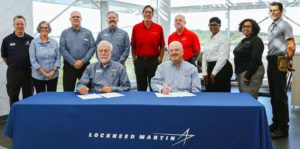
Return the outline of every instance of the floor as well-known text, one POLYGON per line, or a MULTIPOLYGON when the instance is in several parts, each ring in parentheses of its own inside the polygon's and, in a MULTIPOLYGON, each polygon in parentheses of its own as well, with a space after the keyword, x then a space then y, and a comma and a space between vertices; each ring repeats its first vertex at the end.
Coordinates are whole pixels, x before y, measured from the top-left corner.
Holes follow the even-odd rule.
MULTIPOLYGON (((290 112, 290 126, 289 137, 284 139, 274 140, 273 141, 273 145, 274 149, 299 149, 300 143, 300 107, 293 107, 291 105, 289 110, 290 112)), ((11 149, 12 147, 12 140, 3 135, 3 131, 5 123, 5 118, 1 118, 0 121, 0 133, 1 131, 0 138, 0 149, 7 149, 5 148, 11 149)), ((261 102, 265 107, 268 119, 268 122, 271 123, 272 113, 271 109, 270 98, 268 97, 259 97, 259 102, 261 102)), ((288 94, 290 100, 290 91, 288 94)))

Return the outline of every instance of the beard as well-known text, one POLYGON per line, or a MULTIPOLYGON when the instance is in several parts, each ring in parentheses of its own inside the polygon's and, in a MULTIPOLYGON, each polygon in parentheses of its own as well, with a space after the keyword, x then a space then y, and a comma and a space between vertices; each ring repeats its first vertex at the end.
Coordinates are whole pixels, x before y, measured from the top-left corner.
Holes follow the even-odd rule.
POLYGON ((100 62, 103 64, 105 64, 109 62, 109 58, 99 58, 100 62))

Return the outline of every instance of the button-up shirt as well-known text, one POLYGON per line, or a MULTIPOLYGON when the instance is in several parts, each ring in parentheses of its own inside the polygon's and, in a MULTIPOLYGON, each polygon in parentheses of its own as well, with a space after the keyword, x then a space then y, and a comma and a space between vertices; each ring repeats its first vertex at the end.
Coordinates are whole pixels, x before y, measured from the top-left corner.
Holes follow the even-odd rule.
POLYGON ((64 60, 68 62, 69 64, 74 65, 75 61, 77 60, 81 60, 86 64, 90 60, 93 55, 95 51, 95 42, 92 34, 91 31, 82 27, 78 30, 73 29, 75 28, 70 27, 62 32, 60 39, 60 49, 61 53, 63 56, 64 60))
MULTIPOLYGON (((32 41, 30 46, 29 49, 30 60, 32 65, 32 77, 39 80, 49 80, 49 79, 42 75, 38 70, 39 67, 43 68, 46 72, 50 72, 53 67, 58 67, 59 69, 61 62, 61 56, 58 45, 57 41, 51 38, 48 39, 48 42, 44 43, 39 36, 32 41)), ((51 79, 59 77, 58 76, 58 71, 56 71, 55 74, 51 79)))
POLYGON ((269 56, 278 55, 286 55, 287 53, 287 45, 286 40, 292 38, 294 38, 293 34, 293 30, 290 24, 281 18, 276 22, 274 22, 269 26, 268 31, 268 53, 269 56))
POLYGON ((77 84, 76 88, 78 92, 80 88, 80 87, 85 86, 90 87, 92 91, 99 91, 102 87, 107 86, 111 87, 113 92, 114 91, 126 91, 130 89, 131 85, 129 80, 125 69, 123 65, 117 62, 111 60, 109 64, 106 66, 101 65, 100 62, 98 62, 88 65, 81 78, 77 84))
POLYGON ((130 43, 128 33, 122 29, 116 28, 113 30, 109 28, 106 28, 99 33, 96 40, 96 46, 98 45, 100 41, 105 40, 110 42, 113 46, 112 56, 111 59, 115 61, 119 62, 124 65, 125 62, 128 57, 130 50, 130 43))
POLYGON ((219 32, 220 33, 218 33, 206 41, 205 47, 203 51, 202 64, 202 68, 203 76, 207 75, 207 63, 210 62, 215 62, 216 60, 216 64, 212 72, 212 74, 216 76, 226 63, 229 58, 230 54, 230 44, 229 40, 225 37, 225 35, 219 32))
POLYGON ((183 56, 184 60, 189 61, 194 55, 195 57, 195 52, 200 52, 200 48, 201 48, 199 39, 197 35, 193 32, 185 28, 181 34, 180 35, 176 32, 173 33, 169 36, 168 41, 168 46, 171 42, 175 41, 179 41, 182 45, 184 50, 184 54, 183 56))
POLYGON ((151 86, 153 90, 157 92, 161 92, 162 88, 166 85, 170 87, 172 92, 181 91, 195 92, 199 92, 201 89, 200 78, 199 80, 197 68, 193 65, 185 61, 182 61, 182 62, 178 68, 170 61, 166 61, 158 66, 155 75, 151 80, 151 86))

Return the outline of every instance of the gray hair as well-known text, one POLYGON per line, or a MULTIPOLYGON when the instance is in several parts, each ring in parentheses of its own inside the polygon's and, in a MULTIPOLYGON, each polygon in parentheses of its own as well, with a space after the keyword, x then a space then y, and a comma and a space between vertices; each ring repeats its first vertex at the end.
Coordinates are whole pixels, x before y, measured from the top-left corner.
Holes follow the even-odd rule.
POLYGON ((169 46, 169 50, 171 46, 176 46, 174 45, 179 46, 180 49, 183 50, 183 48, 182 44, 178 41, 174 41, 170 43, 169 46))
POLYGON ((183 21, 186 22, 186 20, 185 16, 181 14, 177 14, 175 17, 174 22, 176 19, 176 17, 182 17, 183 21))
POLYGON ((52 29, 50 25, 47 21, 42 21, 38 24, 37 31, 39 34, 41 30, 41 26, 44 24, 47 24, 49 31, 50 34, 52 30, 52 29))
POLYGON ((100 45, 105 44, 107 44, 111 52, 113 50, 113 46, 109 41, 103 40, 102 41, 101 40, 97 46, 97 52, 98 50, 100 46, 100 45))
POLYGON ((109 14, 115 14, 117 17, 118 19, 118 13, 114 11, 111 11, 107 12, 107 18, 109 14))

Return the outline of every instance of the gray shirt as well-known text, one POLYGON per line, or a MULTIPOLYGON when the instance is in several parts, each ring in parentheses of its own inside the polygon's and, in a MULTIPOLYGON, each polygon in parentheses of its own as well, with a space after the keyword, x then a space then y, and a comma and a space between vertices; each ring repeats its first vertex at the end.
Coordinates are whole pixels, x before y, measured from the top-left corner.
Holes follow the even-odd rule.
POLYGON ((117 62, 111 60, 109 64, 108 65, 104 67, 98 62, 88 65, 81 78, 77 84, 76 88, 78 92, 81 86, 88 86, 88 83, 89 84, 92 91, 99 91, 102 87, 107 86, 112 87, 113 92, 114 91, 126 91, 130 90, 131 86, 130 82, 129 80, 125 69, 124 66, 117 62))
POLYGON ((293 30, 290 24, 281 18, 276 22, 274 22, 269 26, 268 31, 268 53, 269 56, 278 55, 286 55, 287 53, 287 44, 286 40, 292 38, 294 38, 293 34, 293 30))
POLYGON ((183 60, 178 69, 171 61, 166 61, 158 66, 154 77, 152 77, 151 82, 151 86, 153 90, 153 91, 160 92, 164 85, 167 85, 171 87, 171 91, 175 92, 178 91, 199 92, 200 92, 201 88, 200 81, 200 77, 199 79, 197 68, 193 65, 183 60))
POLYGON ((90 30, 87 29, 82 27, 78 30, 76 30, 71 27, 62 32, 60 39, 60 50, 63 57, 65 61, 72 65, 74 64, 76 60, 81 60, 86 64, 90 60, 93 55, 95 51, 95 42, 92 34, 90 30))
POLYGON ((127 32, 121 29, 117 28, 114 30, 109 29, 111 28, 106 28, 99 33, 96 40, 96 47, 100 41, 105 40, 110 42, 113 46, 112 56, 111 59, 115 61, 119 62, 124 65, 125 62, 128 57, 130 50, 130 44, 129 37, 127 32))

